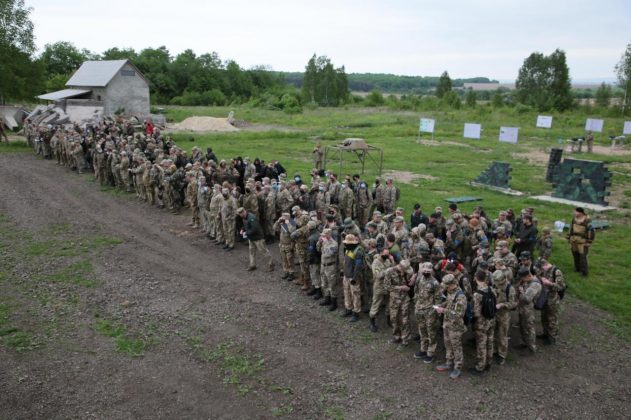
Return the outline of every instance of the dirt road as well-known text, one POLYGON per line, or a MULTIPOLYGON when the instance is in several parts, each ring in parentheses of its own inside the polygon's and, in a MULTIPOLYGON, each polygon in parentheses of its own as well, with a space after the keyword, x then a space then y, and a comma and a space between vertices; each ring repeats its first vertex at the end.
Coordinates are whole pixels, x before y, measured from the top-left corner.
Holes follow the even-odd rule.
MULTIPOLYGON (((603 323, 610 317, 569 296, 564 303, 561 343, 532 357, 513 348, 506 366, 494 367, 485 377, 475 378, 465 374, 456 382, 412 358, 416 345, 401 350, 388 343, 389 335, 381 318, 379 334, 369 333, 366 318, 354 325, 323 309, 275 273, 247 272, 247 246, 240 245, 234 253, 226 254, 197 232, 184 228, 188 219, 138 202, 135 197, 103 191, 88 175, 79 175, 28 154, 0 154, 0 214, 4 219, 0 293, 14 303, 7 322, 33 334, 33 348, 20 351, 6 344, 10 334, 0 346, 0 418, 150 418, 399 418, 625 418, 631 410, 631 348, 611 335, 603 323), (60 283, 48 274, 77 263, 79 253, 91 263, 94 285, 60 283), (134 339, 141 345, 137 358, 129 355, 124 338, 134 339), (86 251, 83 243, 99 243, 99 252, 86 251), (109 326, 124 326, 125 333, 115 331, 109 326)), ((473 347, 466 346, 465 367, 473 366, 473 347)), ((515 328, 512 343, 518 343, 515 328)))

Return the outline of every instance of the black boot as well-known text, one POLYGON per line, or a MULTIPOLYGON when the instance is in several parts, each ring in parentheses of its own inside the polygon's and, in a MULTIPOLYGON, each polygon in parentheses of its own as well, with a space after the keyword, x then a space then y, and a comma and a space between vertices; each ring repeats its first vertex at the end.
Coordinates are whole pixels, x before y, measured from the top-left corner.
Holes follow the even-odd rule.
POLYGON ((387 314, 386 317, 386 323, 388 327, 392 328, 392 325, 389 314, 387 314))
POLYGON ((572 252, 574 263, 574 267, 576 272, 580 272, 581 271, 581 267, 580 254, 577 252, 572 252))
POLYGON ((377 332, 378 328, 376 324, 376 321, 374 317, 370 317, 370 322, 369 327, 370 331, 374 333, 377 332))
POLYGON ((350 315, 354 315, 353 314, 352 310, 348 309, 346 309, 344 313, 340 316, 343 318, 346 318, 352 316, 350 315))
POLYGON ((286 279, 289 282, 293 281, 295 278, 294 273, 289 273, 286 279))
POLYGON ((316 291, 313 297, 314 300, 318 300, 322 298, 323 296, 321 290, 321 288, 315 288, 316 291))
POLYGON ((359 317, 360 313, 358 312, 352 312, 352 314, 349 320, 351 323, 359 321, 359 317))
POLYGON ((337 298, 333 297, 331 297, 331 301, 330 305, 328 309, 330 311, 335 311, 337 308, 337 298))
POLYGON ((321 306, 329 306, 331 303, 331 298, 330 296, 326 296, 323 301, 322 301, 318 304, 321 306))
POLYGON ((307 292, 306 295, 308 296, 312 296, 316 294, 319 289, 313 288, 307 292))

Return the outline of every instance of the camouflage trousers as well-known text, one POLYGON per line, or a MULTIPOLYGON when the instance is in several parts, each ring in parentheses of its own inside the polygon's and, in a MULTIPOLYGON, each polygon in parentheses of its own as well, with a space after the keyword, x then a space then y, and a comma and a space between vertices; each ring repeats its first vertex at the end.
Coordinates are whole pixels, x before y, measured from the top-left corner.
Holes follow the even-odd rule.
POLYGON ((401 339, 404 345, 408 343, 410 332, 410 324, 409 320, 410 310, 410 298, 408 294, 403 292, 395 292, 389 295, 389 306, 390 320, 392 324, 393 332, 393 337, 396 339, 401 339))
POLYGON ((213 220, 214 232, 213 232, 217 242, 222 243, 224 242, 223 228, 223 224, 219 216, 218 215, 213 218, 213 220))
POLYGON ((279 246, 282 266, 284 273, 292 274, 294 273, 293 252, 293 246, 290 244, 280 244, 279 246))
POLYGON ((74 155, 74 159, 75 165, 77 169, 78 173, 83 173, 83 170, 85 166, 85 160, 83 154, 83 153, 79 154, 74 155))
POLYGON ((494 335, 495 347, 499 356, 505 359, 508 353, 509 335, 510 330, 511 312, 509 311, 498 312, 495 318, 494 335))
POLYGON ((476 319, 476 323, 474 327, 474 330, 476 342, 476 364, 475 368, 479 371, 483 371, 490 364, 493 353, 494 343, 494 332, 495 324, 494 319, 476 319))
POLYGON ((437 333, 440 325, 437 313, 432 306, 428 309, 416 310, 416 317, 419 335, 420 335, 420 352, 426 352, 428 356, 434 355, 437 347, 437 333))
POLYGON ((443 333, 444 343, 446 350, 446 364, 450 365, 457 369, 462 369, 464 360, 462 344, 462 338, 464 331, 462 326, 458 325, 447 325, 443 324, 443 333))
POLYGON ((547 303, 541 312, 541 318, 543 329, 543 334, 548 335, 553 338, 557 338, 559 333, 558 324, 558 318, 560 303, 558 299, 553 300, 549 299, 547 303))
POLYGON ((257 250, 262 253, 268 261, 268 267, 273 267, 273 260, 270 252, 266 246, 264 239, 260 239, 255 241, 249 240, 249 261, 250 267, 256 267, 256 256, 257 250))
POLYGON ((222 219, 222 228, 224 240, 226 244, 230 247, 234 247, 235 243, 235 219, 222 219))
POLYGON ((355 284, 351 284, 351 278, 345 277, 343 279, 344 303, 346 310, 351 310, 356 313, 361 313, 361 286, 360 282, 356 282, 355 284))
POLYGON ((322 263, 320 268, 321 284, 322 291, 325 296, 329 296, 335 299, 337 288, 337 281, 339 273, 336 262, 332 263, 326 263, 330 265, 322 263))
POLYGON ((535 320, 534 307, 531 305, 521 305, 519 308, 519 319, 520 331, 521 337, 523 344, 527 345, 532 351, 536 351, 536 344, 535 340, 536 336, 535 329, 535 320))
POLYGON ((357 217, 359 221, 361 227, 364 227, 370 220, 370 207, 359 207, 358 205, 357 210, 357 217))
POLYGON ((144 199, 152 205, 156 204, 156 197, 155 188, 150 185, 144 184, 144 189, 146 194, 144 199))
POLYGON ((191 206, 192 216, 192 220, 193 224, 199 226, 200 224, 200 210, 198 206, 193 205, 191 206))
POLYGON ((295 254, 300 266, 301 276, 303 280, 303 284, 307 284, 310 280, 309 273, 309 265, 307 261, 308 259, 306 248, 298 244, 295 248, 295 254))
POLYGON ((322 283, 321 280, 320 268, 320 264, 319 263, 317 264, 311 264, 309 265, 310 277, 312 285, 315 288, 321 288, 322 283))
POLYGON ((376 317, 382 305, 386 301, 388 294, 383 284, 383 278, 378 278, 373 281, 372 300, 369 316, 372 318, 376 317))
POLYGON ((362 297, 363 295, 362 303, 362 307, 364 311, 368 312, 372 306, 372 299, 374 286, 373 285, 373 279, 372 272, 369 268, 364 271, 362 289, 362 297))

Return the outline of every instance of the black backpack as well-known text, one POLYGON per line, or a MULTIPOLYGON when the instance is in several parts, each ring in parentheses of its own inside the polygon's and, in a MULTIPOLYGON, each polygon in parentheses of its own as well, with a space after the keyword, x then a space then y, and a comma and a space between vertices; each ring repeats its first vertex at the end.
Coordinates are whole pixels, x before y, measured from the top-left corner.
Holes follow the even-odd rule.
MULTIPOLYGON (((473 309, 471 303, 467 301, 467 304, 465 312, 463 316, 463 320, 465 325, 469 325, 473 323, 473 309)), ((459 296, 460 294, 464 295, 464 291, 460 290, 456 293, 456 296, 459 296)))
POLYGON ((486 292, 479 291, 475 292, 482 295, 481 308, 482 315, 487 319, 491 319, 495 318, 497 312, 497 308, 496 306, 497 302, 495 294, 494 294, 489 287, 486 292))
POLYGON ((539 295, 535 298, 534 303, 534 309, 537 310, 542 310, 545 306, 547 304, 549 292, 547 288, 545 287, 544 286, 540 279, 536 278, 538 279, 535 280, 541 284, 541 291, 539 295))

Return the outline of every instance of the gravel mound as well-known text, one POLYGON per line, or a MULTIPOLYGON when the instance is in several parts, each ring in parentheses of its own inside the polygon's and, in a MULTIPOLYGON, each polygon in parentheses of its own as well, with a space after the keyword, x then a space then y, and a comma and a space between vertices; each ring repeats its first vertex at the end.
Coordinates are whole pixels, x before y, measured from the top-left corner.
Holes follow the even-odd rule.
POLYGON ((182 131, 205 132, 211 131, 220 132, 230 132, 239 131, 237 128, 230 124, 226 118, 204 117, 197 117, 190 117, 179 123, 173 124, 169 128, 175 131, 182 131))

